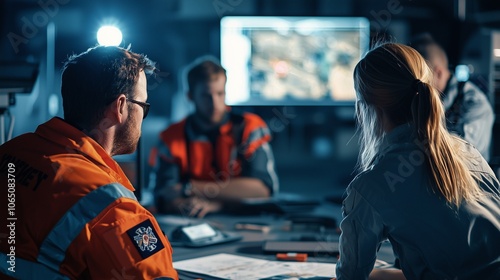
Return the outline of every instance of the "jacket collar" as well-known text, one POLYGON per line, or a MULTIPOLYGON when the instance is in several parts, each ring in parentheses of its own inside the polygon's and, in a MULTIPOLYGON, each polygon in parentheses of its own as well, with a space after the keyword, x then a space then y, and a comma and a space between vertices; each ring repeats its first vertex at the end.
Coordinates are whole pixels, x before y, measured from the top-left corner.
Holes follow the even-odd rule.
POLYGON ((92 159, 93 162, 99 164, 100 168, 117 179, 129 189, 133 191, 134 189, 126 176, 118 164, 102 147, 102 146, 89 136, 60 118, 55 117, 43 124, 39 125, 35 132, 39 136, 64 147, 68 153, 76 153, 81 154, 88 158, 92 159))

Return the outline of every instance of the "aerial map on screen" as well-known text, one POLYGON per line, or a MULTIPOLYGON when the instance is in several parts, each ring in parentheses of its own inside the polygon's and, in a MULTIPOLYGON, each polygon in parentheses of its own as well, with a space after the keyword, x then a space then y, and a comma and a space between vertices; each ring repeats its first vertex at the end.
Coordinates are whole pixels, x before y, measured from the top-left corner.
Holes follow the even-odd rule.
POLYGON ((221 22, 221 62, 228 72, 227 101, 231 105, 329 105, 353 102, 355 98, 352 74, 355 66, 368 48, 368 21, 363 18, 342 18, 320 17, 316 18, 278 17, 225 17, 221 22))

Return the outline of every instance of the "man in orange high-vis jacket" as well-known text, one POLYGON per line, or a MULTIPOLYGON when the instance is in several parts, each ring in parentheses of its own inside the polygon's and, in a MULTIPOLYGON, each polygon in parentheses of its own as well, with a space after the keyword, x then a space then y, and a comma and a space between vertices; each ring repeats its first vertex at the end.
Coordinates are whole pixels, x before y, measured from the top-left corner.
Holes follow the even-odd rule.
POLYGON ((0 180, 8 184, 1 189, 3 199, 9 198, 9 204, 1 211, 0 218, 9 225, 0 228, 0 278, 29 279, 179 279, 172 265, 172 248, 152 214, 140 205, 133 194, 134 188, 112 156, 134 152, 140 136, 142 120, 148 113, 146 72, 154 71, 154 64, 144 56, 119 47, 106 47, 100 46, 70 57, 64 68, 62 76, 62 92, 64 120, 56 117, 39 126, 34 133, 28 133, 15 138, 0 146, 0 180))
POLYGON ((268 197, 278 191, 278 180, 275 172, 273 155, 269 143, 271 136, 268 128, 265 123, 259 116, 250 113, 236 114, 225 103, 226 70, 217 62, 207 58, 200 58, 191 65, 187 73, 188 97, 194 103, 195 111, 181 122, 174 124, 161 133, 158 146, 151 151, 150 164, 154 171, 151 178, 154 190, 156 209, 163 213, 178 213, 201 217, 208 213, 219 211, 224 206, 245 198, 257 198, 268 197))

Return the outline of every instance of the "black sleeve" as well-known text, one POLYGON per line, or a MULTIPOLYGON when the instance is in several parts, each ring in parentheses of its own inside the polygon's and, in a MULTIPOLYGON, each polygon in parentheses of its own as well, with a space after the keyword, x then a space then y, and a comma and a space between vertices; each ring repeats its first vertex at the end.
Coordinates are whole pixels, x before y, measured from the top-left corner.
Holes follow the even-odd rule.
POLYGON ((242 171, 241 176, 246 177, 259 178, 269 189, 271 194, 277 193, 279 188, 279 184, 277 176, 275 170, 274 157, 269 143, 264 143, 247 159, 242 159, 242 171))
POLYGON ((174 186, 180 182, 180 168, 176 163, 168 148, 163 142, 158 145, 158 150, 156 158, 156 164, 151 175, 150 181, 154 187, 154 198, 156 206, 160 212, 168 212, 168 206, 172 201, 180 196, 180 190, 174 190, 174 186))

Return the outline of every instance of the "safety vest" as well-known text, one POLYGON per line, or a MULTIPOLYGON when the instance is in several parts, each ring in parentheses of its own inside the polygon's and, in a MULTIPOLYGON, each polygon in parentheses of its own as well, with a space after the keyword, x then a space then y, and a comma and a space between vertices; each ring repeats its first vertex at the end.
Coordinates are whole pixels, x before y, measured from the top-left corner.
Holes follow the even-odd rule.
POLYGON ((152 149, 149 162, 150 166, 155 166, 158 153, 162 156, 168 156, 168 161, 172 161, 180 167, 181 177, 193 179, 214 181, 227 179, 229 177, 238 177, 241 173, 241 158, 249 159, 255 150, 271 140, 271 136, 266 124, 258 115, 247 113, 240 115, 231 112, 227 121, 219 127, 212 139, 208 139, 206 134, 195 129, 193 125, 187 123, 191 121, 189 117, 178 123, 172 125, 160 134, 161 145, 152 149), (167 151, 158 150, 166 147, 167 151))

